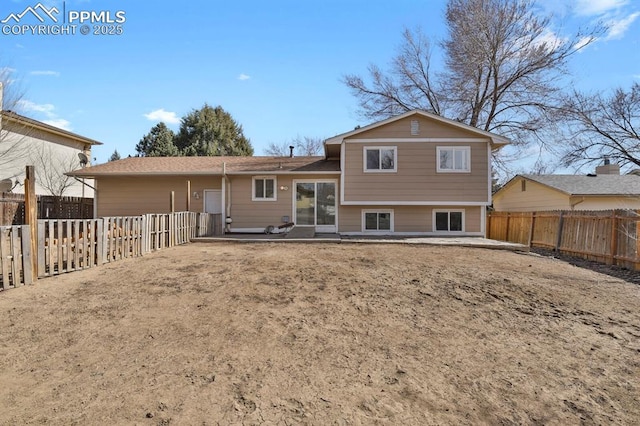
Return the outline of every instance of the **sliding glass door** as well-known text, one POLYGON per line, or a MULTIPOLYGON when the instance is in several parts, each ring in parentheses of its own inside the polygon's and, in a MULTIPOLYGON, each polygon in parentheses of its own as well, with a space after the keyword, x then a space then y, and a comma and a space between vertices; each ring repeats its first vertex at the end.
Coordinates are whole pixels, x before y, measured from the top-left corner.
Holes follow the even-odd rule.
POLYGON ((301 226, 315 226, 317 232, 337 232, 336 221, 336 183, 333 181, 295 181, 295 224, 301 226))

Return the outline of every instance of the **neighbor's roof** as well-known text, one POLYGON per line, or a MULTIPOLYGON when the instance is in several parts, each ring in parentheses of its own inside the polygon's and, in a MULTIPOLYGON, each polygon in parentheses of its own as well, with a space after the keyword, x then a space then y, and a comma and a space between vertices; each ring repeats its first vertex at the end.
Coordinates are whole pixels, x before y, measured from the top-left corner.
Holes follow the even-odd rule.
POLYGON ((210 157, 132 157, 93 166, 67 173, 67 175, 81 177, 120 176, 169 175, 222 175, 224 170, 229 174, 267 173, 271 174, 290 173, 340 173, 340 161, 328 161, 321 157, 277 157, 257 156, 253 157, 243 156, 212 156, 210 157))
POLYGON ((27 127, 32 127, 51 133, 70 138, 86 144, 95 145, 102 145, 101 142, 94 140, 60 128, 32 119, 8 110, 0 110, 0 115, 4 118, 27 127))
POLYGON ((345 139, 356 135, 363 132, 368 131, 399 120, 415 115, 420 115, 428 119, 433 120, 465 130, 476 133, 485 137, 489 138, 494 145, 499 146, 510 144, 510 140, 502 136, 473 127, 460 122, 445 118, 439 115, 416 109, 407 112, 363 127, 357 128, 351 131, 337 135, 326 140, 325 143, 330 145, 333 144, 340 144, 345 139))
POLYGON ((528 175, 518 175, 524 178, 533 181, 560 191, 570 195, 593 196, 597 195, 602 196, 622 195, 626 196, 633 195, 640 195, 640 176, 634 175, 528 175))

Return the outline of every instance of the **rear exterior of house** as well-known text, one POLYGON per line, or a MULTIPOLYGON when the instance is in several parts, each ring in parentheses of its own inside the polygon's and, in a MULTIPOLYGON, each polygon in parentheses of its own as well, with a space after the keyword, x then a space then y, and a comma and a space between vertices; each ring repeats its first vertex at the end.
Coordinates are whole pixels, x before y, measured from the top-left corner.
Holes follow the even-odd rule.
POLYGON ((342 165, 340 204, 341 221, 339 231, 344 234, 384 234, 389 233, 409 235, 484 235, 485 228, 486 208, 490 203, 491 160, 492 140, 490 136, 467 127, 426 113, 413 112, 327 141, 327 145, 340 144, 340 156, 342 165))
POLYGON ((413 111, 325 140, 325 157, 182 157, 174 159, 130 158, 74 172, 73 175, 96 178, 96 215, 103 216, 165 212, 169 210, 169 192, 175 192, 175 210, 186 209, 188 199, 191 210, 222 214, 227 224, 226 232, 263 232, 267 226, 291 222, 298 226, 309 226, 319 233, 338 233, 346 235, 458 235, 481 236, 485 234, 486 208, 491 204, 491 152, 509 142, 499 136, 421 111, 413 111))

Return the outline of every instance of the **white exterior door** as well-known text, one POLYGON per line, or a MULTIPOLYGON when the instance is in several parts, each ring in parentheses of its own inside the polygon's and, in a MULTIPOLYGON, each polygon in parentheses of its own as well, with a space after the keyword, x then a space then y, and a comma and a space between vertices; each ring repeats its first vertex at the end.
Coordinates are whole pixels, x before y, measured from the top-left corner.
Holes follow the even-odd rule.
POLYGON ((222 190, 203 190, 204 198, 204 212, 207 213, 218 214, 222 214, 222 190))

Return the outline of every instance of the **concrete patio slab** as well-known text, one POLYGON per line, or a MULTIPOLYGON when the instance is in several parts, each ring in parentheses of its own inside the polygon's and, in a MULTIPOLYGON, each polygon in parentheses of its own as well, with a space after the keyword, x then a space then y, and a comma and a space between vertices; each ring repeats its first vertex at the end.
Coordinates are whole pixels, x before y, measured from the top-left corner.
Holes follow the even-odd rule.
POLYGON ((201 237, 193 239, 194 242, 212 242, 217 241, 240 242, 248 243, 251 242, 275 242, 288 243, 292 242, 303 243, 323 243, 321 242, 352 244, 400 244, 433 245, 467 247, 496 249, 516 251, 529 251, 529 247, 525 245, 515 243, 493 240, 480 237, 414 237, 382 236, 368 237, 342 236, 338 234, 328 234, 316 233, 313 237, 307 238, 291 238, 291 232, 286 237, 285 234, 227 234, 223 236, 215 237, 201 237))

